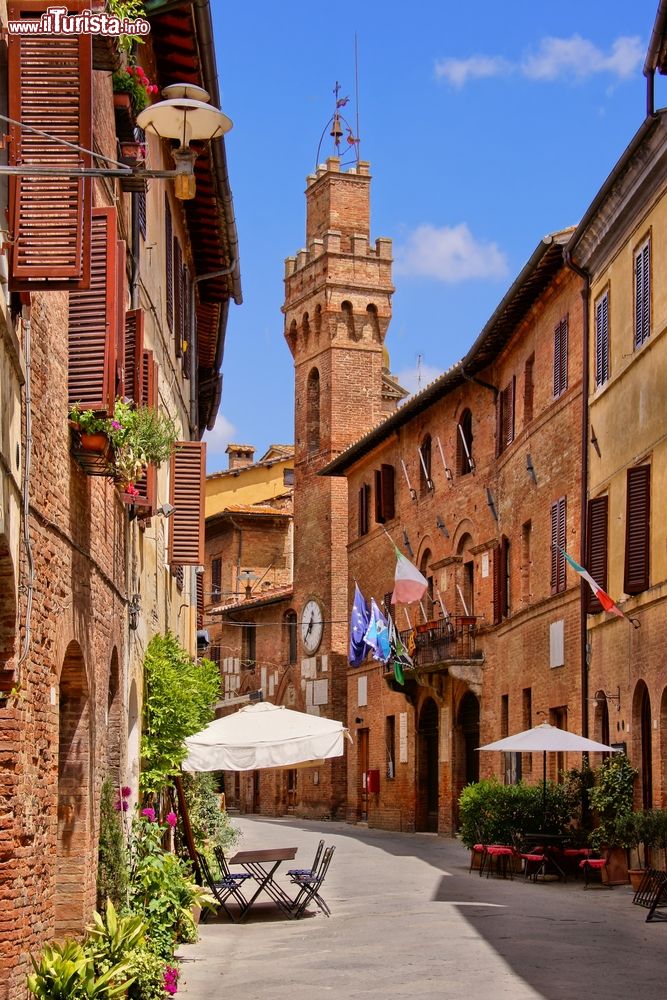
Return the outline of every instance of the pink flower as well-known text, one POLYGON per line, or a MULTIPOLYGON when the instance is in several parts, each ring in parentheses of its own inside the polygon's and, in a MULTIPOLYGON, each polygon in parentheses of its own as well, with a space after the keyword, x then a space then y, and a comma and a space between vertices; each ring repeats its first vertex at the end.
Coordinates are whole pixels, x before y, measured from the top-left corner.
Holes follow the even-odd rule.
POLYGON ((163 975, 163 982, 165 991, 171 995, 177 994, 177 983, 179 976, 179 971, 177 967, 166 966, 163 975))
POLYGON ((151 822, 155 822, 156 817, 155 810, 151 807, 147 807, 141 811, 141 815, 146 817, 151 822))
POLYGON ((122 807, 125 804, 120 802, 122 801, 116 801, 114 805, 114 809, 117 811, 121 811, 122 807))
POLYGON ((131 787, 127 786, 123 786, 121 789, 121 796, 124 798, 128 798, 131 794, 132 790, 131 787))
POLYGON ((125 800, 123 800, 121 804, 122 810, 122 811, 127 812, 129 808, 129 802, 125 800))
POLYGON ((111 426, 113 430, 119 430, 123 427, 122 426, 118 421, 114 420, 111 421, 111 426))
POLYGON ((177 823, 177 815, 172 811, 166 815, 166 821, 170 827, 174 828, 177 823))

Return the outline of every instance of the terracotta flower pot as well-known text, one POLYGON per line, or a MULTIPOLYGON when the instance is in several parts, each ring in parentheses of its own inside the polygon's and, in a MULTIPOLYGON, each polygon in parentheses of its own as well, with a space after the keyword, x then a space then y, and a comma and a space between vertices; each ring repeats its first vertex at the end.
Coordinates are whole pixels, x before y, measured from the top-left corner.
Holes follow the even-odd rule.
POLYGON ((92 433, 80 432, 80 436, 81 450, 90 452, 101 453, 106 451, 108 444, 108 439, 105 433, 92 433))
POLYGON ((125 92, 118 92, 113 95, 114 108, 124 109, 129 111, 131 108, 131 102, 130 95, 125 92))

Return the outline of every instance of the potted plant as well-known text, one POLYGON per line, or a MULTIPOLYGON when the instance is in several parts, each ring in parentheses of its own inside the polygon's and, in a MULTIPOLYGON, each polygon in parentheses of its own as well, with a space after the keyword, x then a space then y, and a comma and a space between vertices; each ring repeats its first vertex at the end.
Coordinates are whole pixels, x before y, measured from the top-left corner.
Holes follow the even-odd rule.
POLYGON ((607 855, 606 877, 609 884, 622 884, 628 882, 628 867, 627 850, 635 845, 637 835, 633 815, 633 804, 634 782, 638 772, 633 768, 625 754, 614 754, 600 766, 596 774, 596 783, 590 792, 590 802, 597 816, 598 824, 590 836, 590 845, 598 851, 605 850, 607 855))
POLYGON ((130 65, 113 73, 112 80, 114 96, 114 104, 118 107, 124 106, 129 108, 134 118, 150 103, 151 96, 158 93, 158 86, 151 83, 141 66, 134 66, 130 65), (115 98, 125 98, 119 101, 115 98))
POLYGON ((133 490, 128 490, 143 473, 149 464, 159 465, 169 458, 174 443, 178 436, 174 422, 167 416, 148 406, 135 407, 119 399, 115 404, 113 417, 108 420, 108 431, 113 451, 113 474, 126 487, 125 491, 132 495, 133 490))
POLYGON ((78 402, 70 409, 69 418, 70 427, 77 433, 81 449, 96 454, 106 454, 109 446, 108 421, 106 417, 100 417, 91 409, 83 410, 78 402))

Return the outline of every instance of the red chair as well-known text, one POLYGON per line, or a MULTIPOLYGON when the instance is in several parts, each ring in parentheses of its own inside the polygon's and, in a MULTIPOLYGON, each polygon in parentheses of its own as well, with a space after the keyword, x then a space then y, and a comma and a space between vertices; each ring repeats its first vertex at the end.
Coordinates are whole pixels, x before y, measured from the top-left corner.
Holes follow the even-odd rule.
POLYGON ((486 845, 480 842, 473 845, 471 851, 469 873, 473 870, 476 857, 479 856, 479 870, 480 878, 484 870, 487 857, 486 852, 487 850, 486 845))
POLYGON ((515 852, 513 847, 505 845, 487 845, 486 850, 487 861, 486 868, 487 879, 493 867, 496 875, 506 878, 508 873, 511 881, 513 878, 513 864, 515 856, 515 852))
POLYGON ((538 847, 534 851, 528 852, 519 851, 518 855, 524 862, 524 880, 531 879, 535 882, 538 876, 545 874, 547 858, 542 849, 538 847))
POLYGON ((574 873, 576 879, 578 875, 581 866, 581 861, 592 856, 593 852, 592 849, 580 847, 581 848, 564 848, 562 853, 568 868, 568 873, 574 873), (570 866, 574 866, 573 870, 570 866))
POLYGON ((609 883, 604 880, 603 876, 607 863, 607 858, 597 858, 585 857, 579 863, 579 867, 583 870, 585 878, 584 889, 588 889, 590 884, 596 884, 591 881, 591 875, 595 872, 600 872, 600 887, 611 889, 612 887, 609 883))

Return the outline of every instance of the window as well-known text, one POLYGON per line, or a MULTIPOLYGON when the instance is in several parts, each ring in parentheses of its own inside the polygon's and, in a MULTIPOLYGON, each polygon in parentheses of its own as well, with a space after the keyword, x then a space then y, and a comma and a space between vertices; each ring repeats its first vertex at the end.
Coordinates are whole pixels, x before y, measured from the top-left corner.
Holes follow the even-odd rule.
POLYGON ((650 499, 650 464, 627 469, 626 536, 624 585, 624 591, 629 594, 638 594, 649 587, 650 499))
POLYGON ((292 468, 285 468, 283 471, 283 486, 293 486, 295 479, 295 470, 292 468))
POLYGON ((506 738, 509 734, 509 695, 504 693, 501 697, 500 723, 501 725, 501 738, 506 738))
POLYGON ((523 412, 523 421, 524 425, 528 424, 533 418, 534 382, 534 365, 535 357, 533 353, 525 362, 524 371, 524 389, 523 412))
MULTIPOLYGON (((588 505, 587 569, 593 579, 603 590, 607 591, 607 543, 608 521, 608 497, 605 495, 591 499, 588 505)), ((587 600, 587 612, 594 613, 602 611, 602 606, 596 595, 589 589, 587 600)))
MULTIPOLYGON (((567 705, 549 709, 549 723, 554 726, 567 731, 567 705)), ((561 784, 565 782, 566 778, 565 773, 565 767, 566 755, 562 752, 558 752, 556 756, 556 771, 555 778, 556 782, 561 784)))
POLYGON ((532 525, 531 520, 522 524, 521 563, 521 595, 523 603, 529 603, 531 595, 531 547, 532 525))
POLYGON ((650 334, 651 286, 650 261, 650 239, 647 239, 635 254, 634 268, 635 272, 635 333, 634 345, 637 349, 647 340, 650 334))
POLYGON ((423 495, 432 489, 431 472, 431 436, 426 434, 419 448, 420 470, 420 493, 423 495))
POLYGON ((375 519, 377 523, 384 523, 394 518, 395 514, 395 484, 394 466, 387 464, 382 464, 380 469, 375 471, 375 519))
POLYGON ((494 623, 498 624, 504 618, 508 617, 510 606, 510 543, 506 536, 502 536, 500 544, 494 551, 493 609, 494 613, 494 623))
POLYGON ((556 327, 554 331, 554 369, 553 392, 554 397, 558 397, 566 391, 568 383, 567 373, 568 363, 568 317, 566 316, 556 327))
POLYGON ((497 424, 496 451, 497 455, 502 454, 514 438, 514 421, 515 377, 513 376, 509 384, 499 394, 497 400, 497 424))
POLYGON ((358 500, 358 532, 359 536, 367 535, 369 528, 370 491, 369 484, 365 484, 359 489, 358 500))
POLYGON ((432 573, 429 573, 429 564, 432 558, 431 550, 426 549, 421 557, 419 565, 419 570, 427 581, 427 589, 421 602, 424 608, 426 620, 433 620, 435 616, 434 613, 434 582, 432 573))
POLYGON ((209 651, 209 658, 215 663, 219 671, 221 663, 221 649, 219 643, 215 643, 210 646, 209 651))
POLYGON ((607 290, 596 302, 595 307, 595 386, 603 385, 609 378, 609 294, 607 290))
POLYGON ((222 561, 221 557, 215 557, 211 563, 211 600, 218 603, 221 599, 221 587, 222 561))
POLYGON ((307 385, 306 434, 308 455, 312 455, 318 452, 320 448, 320 375, 317 368, 313 368, 308 376, 307 385))
POLYGON ((285 622, 287 630, 288 646, 288 663, 293 664, 297 662, 297 615, 295 611, 288 611, 285 616, 285 622))
POLYGON ((395 715, 386 716, 386 731, 385 736, 387 759, 387 778, 391 779, 395 778, 395 715))
POLYGON ((457 426, 457 449, 456 470, 458 475, 464 475, 472 472, 472 447, 473 443, 472 422, 472 415, 470 410, 466 408, 463 412, 457 426))
POLYGON ((551 593, 556 594, 566 590, 566 561, 563 552, 566 548, 566 497, 562 497, 551 505, 551 593))
POLYGON ((242 655, 241 670, 254 671, 256 663, 256 627, 253 622, 243 626, 241 632, 242 648, 241 657, 242 655))

